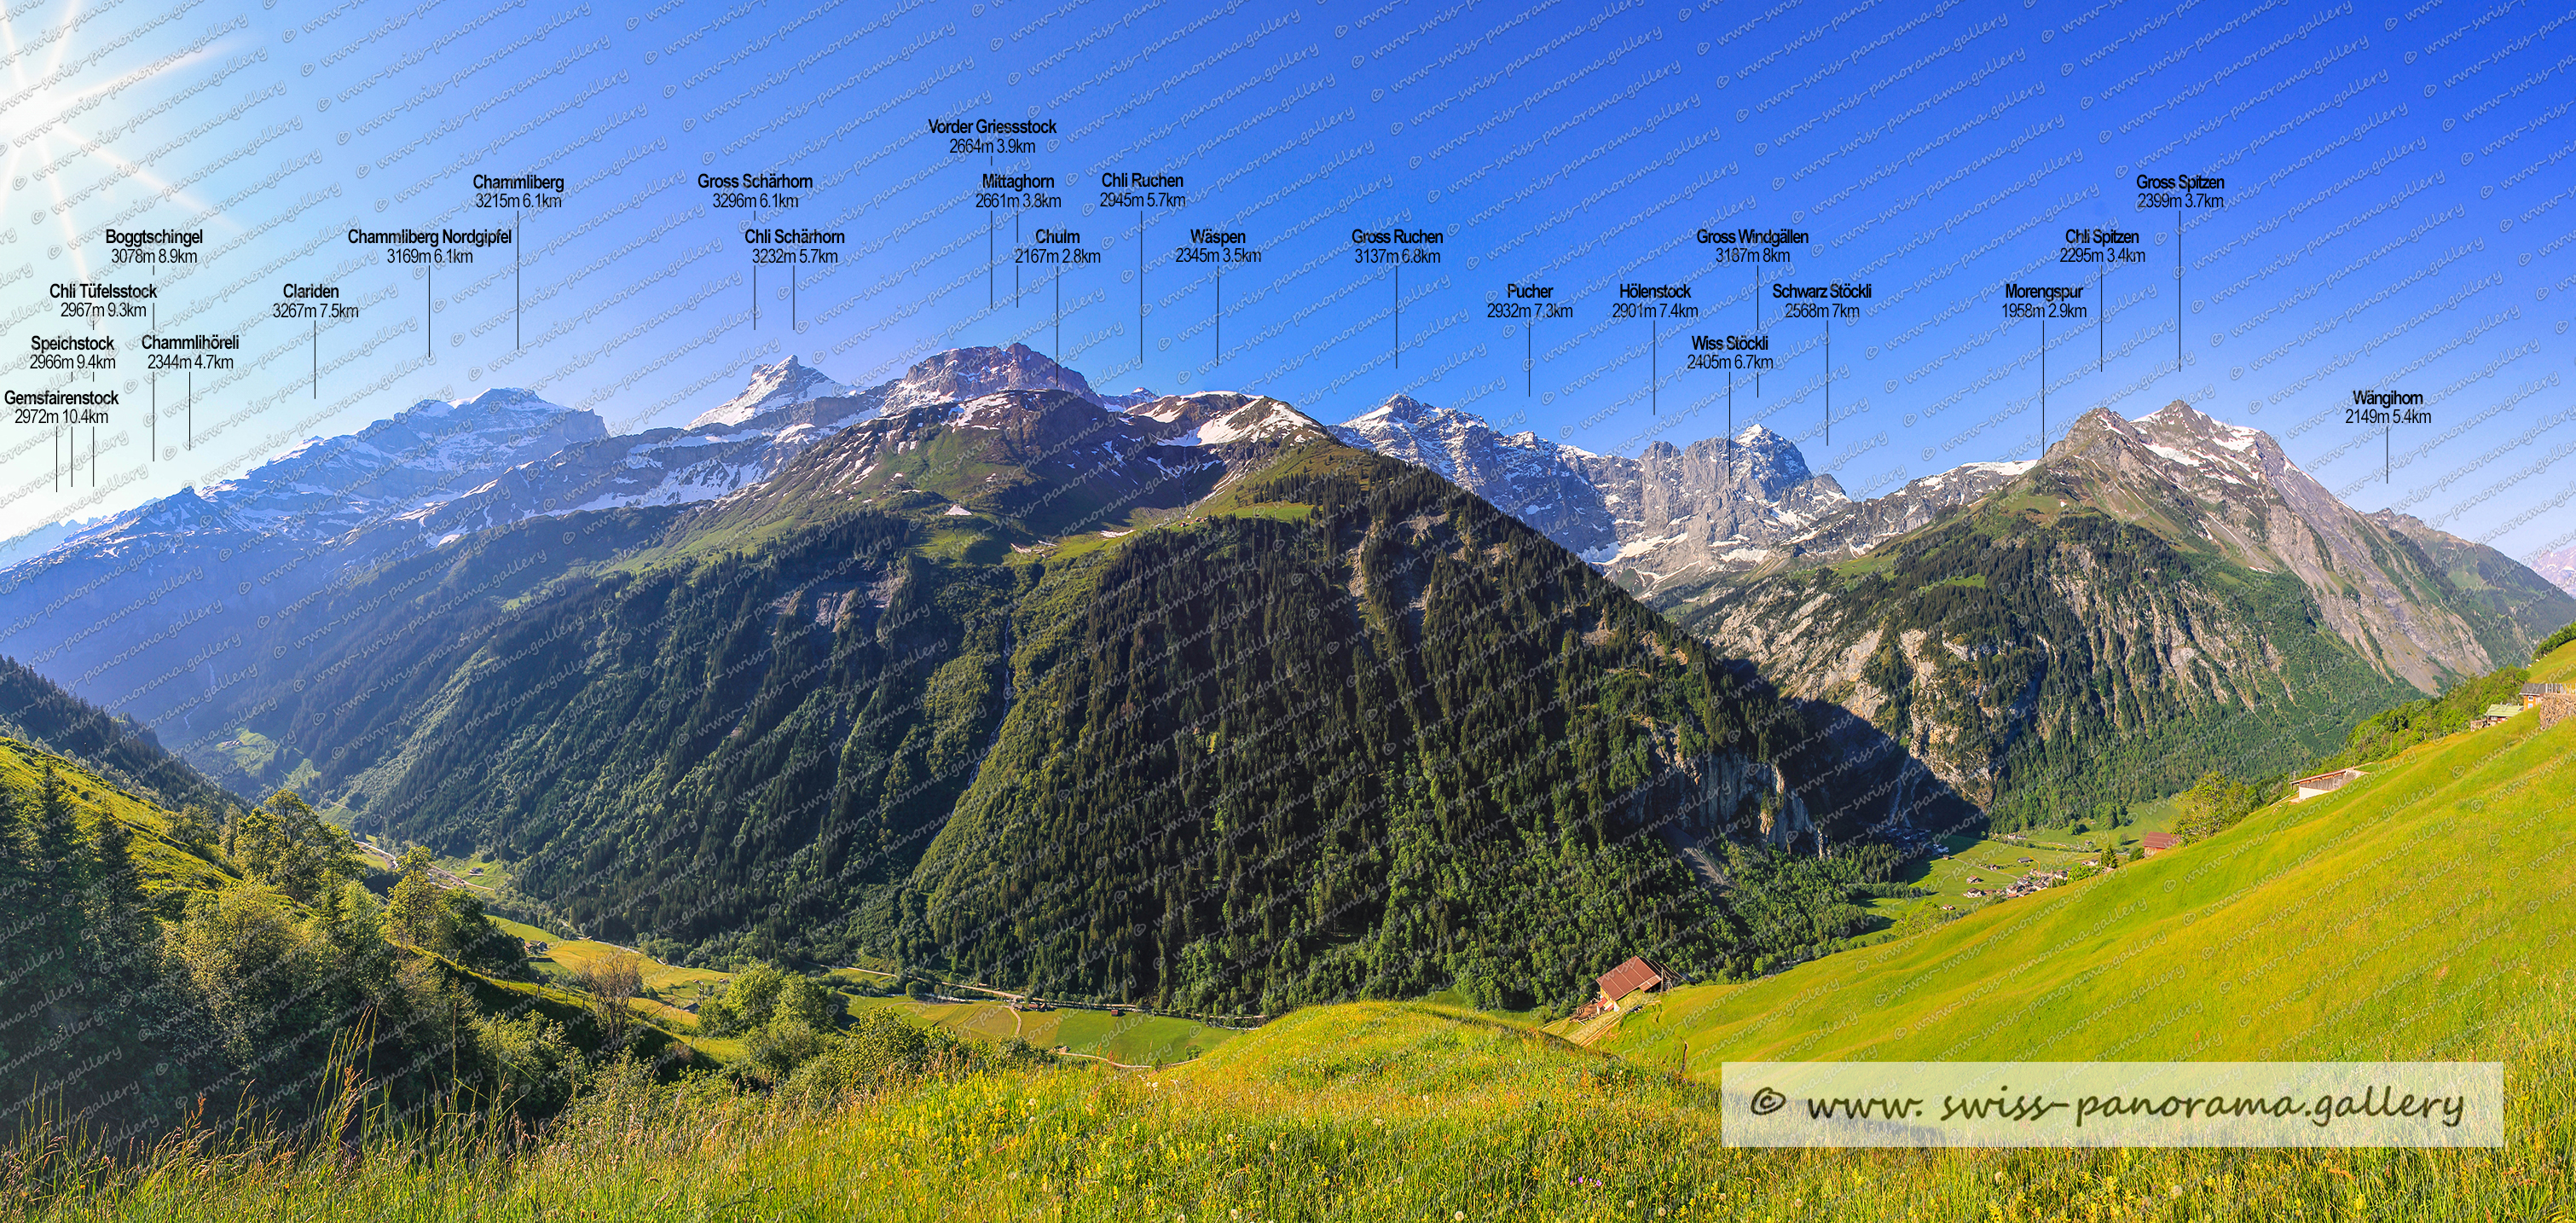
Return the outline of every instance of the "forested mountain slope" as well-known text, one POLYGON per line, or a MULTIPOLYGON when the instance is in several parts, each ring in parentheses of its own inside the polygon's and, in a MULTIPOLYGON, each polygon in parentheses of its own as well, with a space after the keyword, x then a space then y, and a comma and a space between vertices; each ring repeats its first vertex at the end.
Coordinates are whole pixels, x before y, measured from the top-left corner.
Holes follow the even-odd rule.
POLYGON ((1745 655, 1791 694, 1848 705, 2009 827, 2081 816, 2178 791, 2212 768, 2252 777, 2295 767, 2333 748, 2359 718, 2520 655, 2542 634, 2529 625, 2576 613, 2576 602, 2463 540, 2352 512, 2289 462, 2267 434, 2220 423, 2177 403, 2134 423, 2097 409, 2080 420, 2042 462, 1968 508, 1832 568, 1772 575, 1672 611, 1723 651, 1745 655))
POLYGON ((0 655, 0 735, 11 736, 48 751, 79 758, 102 775, 142 790, 159 805, 172 810, 196 803, 214 812, 234 803, 233 798, 162 747, 150 730, 129 718, 116 717, 68 693, 17 661, 0 655))
POLYGON ((1227 1011, 1460 986, 1486 1002, 1574 998, 1595 972, 1639 952, 1711 976, 1815 952, 1867 924, 1847 894, 1889 864, 1848 844, 1894 817, 1956 822, 1971 813, 1864 722, 1773 694, 1538 534, 1436 476, 1341 445, 1278 401, 1226 394, 1160 398, 1122 412, 1051 389, 897 408, 813 446, 766 483, 694 510, 625 510, 517 524, 388 567, 300 609, 274 629, 291 648, 244 729, 284 753, 357 829, 513 859, 518 887, 612 940, 651 939, 668 956, 876 954, 1041 990, 1227 1011))

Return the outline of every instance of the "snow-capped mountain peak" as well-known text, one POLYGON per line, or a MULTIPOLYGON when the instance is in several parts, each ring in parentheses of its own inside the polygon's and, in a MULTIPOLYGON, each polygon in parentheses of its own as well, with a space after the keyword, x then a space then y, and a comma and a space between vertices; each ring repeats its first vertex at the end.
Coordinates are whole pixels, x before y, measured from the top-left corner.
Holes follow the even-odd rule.
POLYGON ((1425 467, 1474 492, 1571 549, 1581 551, 1615 544, 1619 538, 1600 491, 1575 465, 1590 457, 1558 446, 1530 432, 1504 436, 1473 413, 1434 406, 1400 394, 1328 431, 1343 442, 1425 467))
POLYGON ((2534 571, 2572 595, 2576 595, 2576 545, 2534 555, 2527 563, 2534 571))
POLYGON ((755 366, 751 379, 741 394, 691 420, 689 427, 693 429, 709 425, 739 424, 761 414, 808 400, 851 395, 852 389, 801 363, 792 354, 773 365, 755 366))
POLYGON ((1756 422, 1728 438, 1703 439, 1682 446, 1654 441, 1635 457, 1596 454, 1528 432, 1504 436, 1473 414, 1398 395, 1330 430, 1342 440, 1434 470, 1484 497, 1594 563, 1635 577, 1649 587, 1757 569, 1807 553, 1849 554, 1921 525, 2025 471, 2030 464, 1982 464, 1927 478, 1874 502, 1854 503, 1832 476, 1815 472, 1792 440, 1756 422))

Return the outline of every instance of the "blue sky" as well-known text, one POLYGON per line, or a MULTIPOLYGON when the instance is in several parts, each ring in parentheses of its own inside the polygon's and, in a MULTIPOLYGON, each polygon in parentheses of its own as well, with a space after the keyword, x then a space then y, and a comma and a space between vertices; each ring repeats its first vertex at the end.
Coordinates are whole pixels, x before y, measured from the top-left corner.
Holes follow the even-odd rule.
POLYGON ((1766 335, 1772 369, 1735 374, 1731 419, 1785 432, 1858 496, 1967 461, 2030 457, 2039 443, 2043 324, 2050 436, 2094 405, 2135 417, 2174 399, 2280 436, 2293 458, 2360 509, 2396 507, 2519 556, 2570 543, 2576 473, 2567 300, 2576 235, 2576 28, 2544 6, 2443 3, 2397 8, 2302 0, 2111 0, 2085 5, 1899 0, 1198 4, 1108 0, 590 5, 452 0, 250 5, 42 0, 10 7, 0 83, 10 205, 0 221, 0 302, 19 337, 116 335, 120 367, 104 374, 38 370, 22 337, 1 380, 13 391, 119 389, 109 425, 68 432, 11 421, 0 447, 8 535, 235 475, 305 436, 350 431, 416 400, 527 385, 627 430, 681 423, 736 391, 752 364, 791 353, 849 383, 875 383, 938 348, 1025 341, 1111 388, 1259 390, 1339 421, 1400 392, 1601 453, 1725 432, 1729 374, 1689 366, 1695 338, 1766 335), (51 283, 155 283, 162 334, 239 336, 235 369, 195 373, 194 449, 185 440, 186 375, 147 370, 140 320, 62 320, 51 283), (397 264, 347 231, 508 228, 520 239, 432 269, 397 264), (196 265, 118 265, 106 229, 203 231, 196 265), (744 229, 839 231, 832 265, 755 266, 744 229), (477 207, 473 176, 563 178, 561 208, 477 207), (1785 317, 1773 283, 1870 286, 1837 321, 1785 317), (809 176, 794 208, 739 208, 699 177, 809 176), (933 119, 1053 124, 1020 152, 960 147, 933 119), (1061 209, 978 207, 985 173, 1054 179, 1061 209), (1437 231, 1438 263, 1369 263, 1353 232, 1437 231), (2354 390, 2420 393, 2431 423, 2348 423, 2354 390), (1103 207, 1103 175, 1178 176, 1185 203, 1103 207), (2083 318, 2017 318, 2006 285, 2082 288, 2083 318), (1174 259, 1194 228, 1240 232, 1259 260, 1215 266, 1174 259), (335 286, 355 319, 279 318, 286 283, 335 286), (1558 316, 1518 321, 1494 312, 1510 285, 1545 285, 1558 316), (1700 231, 1800 231, 1752 263, 1700 231), (1046 228, 1098 263, 1010 265, 1046 228), (2086 262, 2101 231, 2135 231, 2134 261, 2086 262), (1618 317, 1621 301, 1697 307, 1698 317, 1618 317), (1689 286, 1690 298, 1621 298, 1620 285, 1689 286), (54 488, 70 441, 77 486, 54 488))

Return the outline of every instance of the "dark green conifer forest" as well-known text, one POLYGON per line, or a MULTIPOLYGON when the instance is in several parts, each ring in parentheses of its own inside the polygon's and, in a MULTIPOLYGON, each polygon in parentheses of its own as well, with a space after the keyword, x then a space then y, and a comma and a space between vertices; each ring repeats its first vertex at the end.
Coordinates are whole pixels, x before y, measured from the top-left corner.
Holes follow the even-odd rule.
POLYGON ((1595 974, 1635 953, 1708 977, 1799 959, 1867 927, 1848 902, 1854 862, 1824 863, 1895 808, 1900 754, 1852 768, 1816 710, 1781 701, 1747 669, 1714 656, 1542 536, 1433 475, 1322 440, 1254 451, 1218 497, 1142 516, 1141 529, 1034 539, 1006 515, 956 515, 909 487, 855 498, 837 488, 828 446, 771 484, 792 491, 687 515, 572 515, 387 566, 302 613, 355 647, 271 678, 263 714, 357 831, 512 861, 518 893, 593 935, 699 963, 778 958, 837 964, 865 955, 1037 991, 1206 1012, 1274 1012, 1306 1001, 1457 989, 1489 1005, 1578 1002, 1595 974), (1743 855, 1784 865, 1746 873, 1743 855))

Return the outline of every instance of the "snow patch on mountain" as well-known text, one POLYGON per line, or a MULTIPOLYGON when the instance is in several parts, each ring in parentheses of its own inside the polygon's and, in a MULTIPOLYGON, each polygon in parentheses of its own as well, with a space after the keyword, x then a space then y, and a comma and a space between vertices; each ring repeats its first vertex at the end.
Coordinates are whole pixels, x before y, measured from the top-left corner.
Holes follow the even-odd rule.
POLYGON ((759 415, 808 400, 851 395, 852 389, 801 363, 791 355, 773 365, 757 366, 742 393, 690 421, 690 427, 739 424, 759 415))
POLYGON ((1124 409, 1130 417, 1155 423, 1157 440, 1168 445, 1195 447, 1247 441, 1267 441, 1326 435, 1323 424, 1276 399, 1236 392, 1200 392, 1191 394, 1157 397, 1124 409))
POLYGON ((1917 480, 1883 498, 1854 503, 1831 475, 1814 472, 1794 442, 1757 423, 1728 438, 1705 439, 1682 446, 1656 441, 1634 457, 1598 454, 1543 439, 1532 431, 1505 436, 1475 415, 1399 395, 1331 429, 1337 438, 1432 470, 1489 500, 1599 567, 1633 573, 1650 588, 1747 572, 1812 554, 1851 555, 1929 522, 2030 470, 2032 462, 1971 464, 1917 480))
POLYGON ((2544 578, 2572 595, 2576 595, 2576 544, 2563 548, 2534 555, 2526 563, 2544 578))

